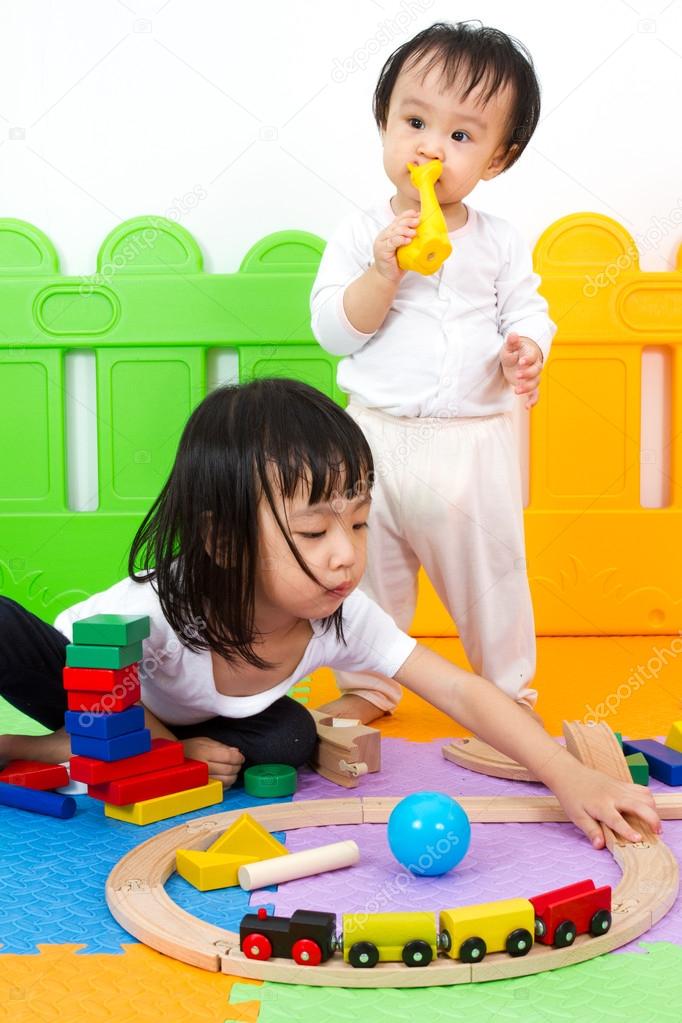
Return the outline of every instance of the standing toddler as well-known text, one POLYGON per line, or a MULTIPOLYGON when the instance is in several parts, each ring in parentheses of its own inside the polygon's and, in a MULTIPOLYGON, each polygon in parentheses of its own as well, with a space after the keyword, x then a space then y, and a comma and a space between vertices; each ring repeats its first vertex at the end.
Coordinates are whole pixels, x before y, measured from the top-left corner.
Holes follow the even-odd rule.
MULTIPOLYGON (((364 590, 407 631, 416 607, 418 569, 422 565, 444 605, 454 619, 471 667, 516 700, 532 708, 538 695, 531 685, 535 672, 535 628, 526 568, 520 474, 511 413, 515 395, 526 395, 526 408, 536 403, 541 370, 555 332, 525 240, 511 223, 462 202, 480 181, 490 180, 516 163, 539 122, 540 90, 530 57, 523 46, 500 31, 472 23, 434 24, 397 49, 383 67, 374 95, 374 113, 383 144, 384 168, 396 191, 389 201, 355 213, 342 223, 326 247, 311 296, 312 330, 328 352, 343 356, 338 369, 338 385, 350 395, 348 411, 364 431, 373 452, 376 474, 364 590), (419 219, 419 196, 410 179, 407 163, 419 164, 438 158, 444 167, 435 188, 452 244, 452 254, 432 277, 401 271, 395 251, 413 239, 419 219)), ((338 672, 337 682, 369 703, 364 720, 393 709, 401 696, 396 680, 369 673, 361 677, 338 672)))

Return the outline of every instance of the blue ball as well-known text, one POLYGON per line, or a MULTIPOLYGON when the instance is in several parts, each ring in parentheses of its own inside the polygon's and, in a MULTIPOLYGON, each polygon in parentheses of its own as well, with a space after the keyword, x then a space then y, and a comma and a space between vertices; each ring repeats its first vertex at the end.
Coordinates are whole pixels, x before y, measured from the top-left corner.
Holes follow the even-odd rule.
POLYGON ((400 864, 417 876, 440 876, 451 870, 463 859, 469 848, 471 831, 469 819, 460 804, 446 794, 435 792, 418 792, 404 798, 395 806, 389 817, 387 828, 388 843, 393 854, 400 864))

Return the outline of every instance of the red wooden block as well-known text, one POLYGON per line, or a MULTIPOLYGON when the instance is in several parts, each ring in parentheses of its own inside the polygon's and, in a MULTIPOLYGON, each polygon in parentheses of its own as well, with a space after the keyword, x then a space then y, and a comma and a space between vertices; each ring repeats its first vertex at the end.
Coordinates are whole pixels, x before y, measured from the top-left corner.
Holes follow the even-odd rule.
POLYGON ((183 764, 157 771, 89 787, 88 794, 94 798, 119 806, 154 798, 198 787, 208 783, 208 766, 205 762, 187 759, 183 764))
POLYGON ((152 738, 152 751, 112 762, 106 762, 89 757, 79 756, 72 757, 70 761, 71 778, 89 785, 98 785, 124 778, 132 777, 182 764, 184 760, 184 750, 181 742, 160 738, 152 738))
POLYGON ((38 761, 17 759, 8 762, 5 767, 0 773, 0 782, 16 785, 37 790, 49 790, 68 785, 69 777, 66 767, 38 761))
POLYGON ((123 711, 140 700, 141 693, 139 681, 129 690, 122 689, 121 696, 115 696, 111 693, 77 691, 73 690, 67 692, 67 702, 69 710, 82 711, 91 711, 95 713, 113 713, 123 711))
POLYGON ((81 692, 113 692, 119 696, 118 690, 120 686, 122 691, 127 690, 139 682, 138 664, 136 663, 120 669, 108 669, 69 667, 63 668, 63 684, 65 691, 75 690, 81 692))

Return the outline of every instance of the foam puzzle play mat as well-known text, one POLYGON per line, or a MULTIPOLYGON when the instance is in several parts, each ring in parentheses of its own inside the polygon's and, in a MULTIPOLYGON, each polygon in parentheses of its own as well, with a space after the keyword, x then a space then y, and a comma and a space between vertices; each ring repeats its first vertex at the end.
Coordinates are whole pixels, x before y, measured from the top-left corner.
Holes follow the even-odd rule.
MULTIPOLYGON (((682 920, 678 866, 682 851, 682 765, 680 531, 679 403, 673 402, 669 432, 670 501, 665 508, 643 508, 640 498, 641 358, 647 346, 665 346, 678 366, 680 273, 641 273, 633 259, 610 287, 585 295, 584 280, 635 247, 622 225, 595 214, 574 214, 548 227, 535 248, 535 263, 558 330, 530 437, 530 502, 526 511, 528 563, 538 630, 538 709, 549 732, 580 761, 651 787, 664 826, 660 837, 638 820, 641 842, 627 843, 606 829, 607 849, 597 851, 565 816, 555 797, 529 774, 408 692, 394 714, 368 726, 315 712, 337 693, 326 668, 299 682, 290 693, 314 713, 319 741, 312 763, 296 772, 275 764, 251 768, 238 786, 226 791, 175 742, 151 738, 144 727, 137 670, 149 624, 140 616, 102 615, 77 623, 64 674, 72 755, 67 766, 12 761, 0 773, 0 1016, 15 1023, 31 1020, 313 1021, 382 1020, 679 1021, 682 1001, 682 920), (582 453, 579 470, 561 440, 568 429, 582 453)), ((215 353, 226 353, 236 381, 276 374, 304 380, 343 403, 335 382, 335 360, 320 349, 309 332, 308 295, 324 242, 295 230, 269 236, 253 246, 235 275, 206 274, 197 242, 182 227, 160 218, 137 218, 119 226, 102 244, 96 272, 88 279, 61 276, 55 248, 41 230, 19 221, 0 221, 0 305, 3 314, 0 482, 0 590, 51 623, 61 610, 122 577, 129 541, 168 471, 186 416, 212 385, 215 353), (70 359, 91 359, 96 499, 87 511, 74 505, 70 359)), ((467 665, 455 629, 424 577, 412 633, 462 667, 467 665)), ((0 732, 39 734, 41 727, 0 702, 0 732)))

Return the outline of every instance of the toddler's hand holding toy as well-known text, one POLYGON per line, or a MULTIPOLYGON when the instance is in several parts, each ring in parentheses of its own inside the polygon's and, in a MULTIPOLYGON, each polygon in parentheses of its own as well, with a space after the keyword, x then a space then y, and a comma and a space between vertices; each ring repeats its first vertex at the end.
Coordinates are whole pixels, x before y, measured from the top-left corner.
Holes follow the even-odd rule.
POLYGON ((374 244, 374 254, 376 270, 380 275, 394 284, 398 284, 402 279, 407 271, 399 267, 396 255, 397 249, 410 243, 416 234, 419 221, 419 213, 415 210, 408 210, 395 218, 392 223, 377 235, 374 244))
POLYGON ((522 337, 517 332, 510 332, 502 348, 500 360, 503 373, 507 381, 515 387, 515 393, 519 395, 528 395, 525 406, 528 409, 537 403, 539 392, 539 380, 543 365, 543 357, 541 349, 535 342, 528 338, 522 337))

